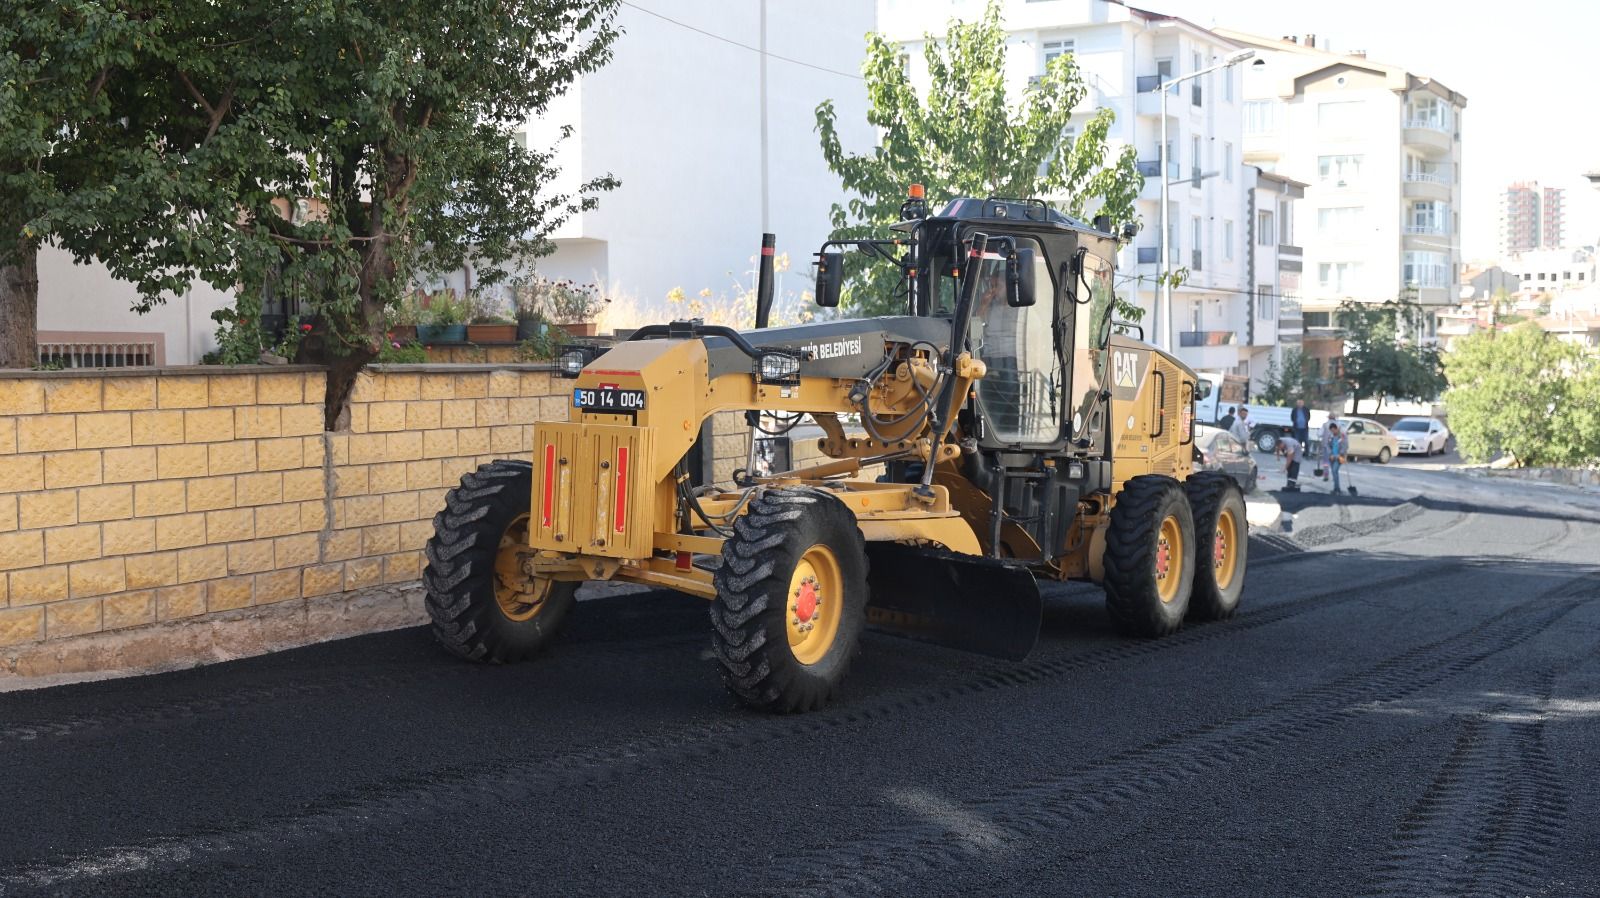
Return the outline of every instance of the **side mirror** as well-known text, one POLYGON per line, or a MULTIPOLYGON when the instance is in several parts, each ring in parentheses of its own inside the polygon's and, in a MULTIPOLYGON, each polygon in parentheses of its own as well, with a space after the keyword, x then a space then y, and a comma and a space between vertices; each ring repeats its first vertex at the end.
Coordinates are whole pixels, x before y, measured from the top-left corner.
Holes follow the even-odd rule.
POLYGON ((1007 300, 1010 307, 1016 308, 1032 306, 1036 303, 1035 286, 1034 251, 1030 248, 1022 248, 1016 250, 1008 256, 1006 269, 1008 288, 1007 300))
POLYGON ((839 306, 843 277, 843 254, 823 252, 818 254, 816 282, 816 301, 819 306, 826 308, 835 308, 839 306))

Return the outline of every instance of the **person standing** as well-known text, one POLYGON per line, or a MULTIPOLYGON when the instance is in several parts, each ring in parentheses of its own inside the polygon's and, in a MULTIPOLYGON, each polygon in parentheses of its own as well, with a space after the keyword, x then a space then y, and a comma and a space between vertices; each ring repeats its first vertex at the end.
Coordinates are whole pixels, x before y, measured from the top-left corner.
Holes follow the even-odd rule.
POLYGON ((1301 490, 1297 482, 1300 466, 1302 448, 1299 442, 1291 436, 1281 436, 1277 445, 1276 453, 1284 458, 1284 470, 1286 474, 1286 483, 1283 490, 1287 492, 1297 492, 1301 490))
POLYGON ((1231 433, 1232 424, 1234 423, 1236 410, 1234 406, 1229 406, 1225 415, 1218 419, 1217 426, 1222 429, 1231 433))
POLYGON ((1344 461, 1347 444, 1347 440, 1336 423, 1330 422, 1326 429, 1329 434, 1324 443, 1326 455, 1326 462, 1332 478, 1332 493, 1338 496, 1341 492, 1340 470, 1344 461))
POLYGON ((1238 410, 1238 416, 1228 428, 1229 433, 1246 446, 1250 445, 1251 441, 1250 432, 1251 428, 1248 418, 1248 408, 1241 406, 1238 410))
POLYGON ((1297 399, 1294 407, 1291 411, 1290 416, 1292 433, 1295 438, 1303 447, 1309 444, 1309 429, 1310 413, 1303 399, 1297 399))

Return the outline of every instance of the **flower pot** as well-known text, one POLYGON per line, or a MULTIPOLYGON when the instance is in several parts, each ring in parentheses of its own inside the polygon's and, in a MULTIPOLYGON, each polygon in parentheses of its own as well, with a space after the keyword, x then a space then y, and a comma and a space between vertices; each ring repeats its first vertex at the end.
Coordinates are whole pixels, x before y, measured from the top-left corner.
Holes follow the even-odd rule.
POLYGON ((535 338, 541 333, 541 326, 545 325, 542 320, 535 318, 519 320, 516 326, 516 337, 519 342, 535 338))
POLYGON ((595 336, 598 332, 598 325, 594 322, 580 322, 578 323, 564 323, 557 325, 563 330, 571 336, 578 337, 588 337, 595 336))
POLYGON ((474 324, 468 326, 468 340, 473 343, 511 343, 516 341, 517 325, 512 323, 501 323, 499 324, 474 324))
POLYGON ((417 325, 417 340, 425 344, 436 343, 461 343, 466 342, 467 325, 462 324, 452 325, 417 325))
POLYGON ((406 345, 416 339, 417 335, 417 326, 413 325, 398 325, 390 328, 388 336, 390 340, 398 343, 402 345, 406 345))

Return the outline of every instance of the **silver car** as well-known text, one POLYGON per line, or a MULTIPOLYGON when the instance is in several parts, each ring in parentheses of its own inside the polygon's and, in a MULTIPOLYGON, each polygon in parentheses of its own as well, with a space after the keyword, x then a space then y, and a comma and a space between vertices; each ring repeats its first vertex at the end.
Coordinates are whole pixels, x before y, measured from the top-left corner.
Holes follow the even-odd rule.
POLYGON ((1437 418, 1427 417, 1406 417, 1398 420, 1390 428, 1398 444, 1398 451, 1402 454, 1421 454, 1429 456, 1436 454, 1443 454, 1447 449, 1450 433, 1446 425, 1437 418))

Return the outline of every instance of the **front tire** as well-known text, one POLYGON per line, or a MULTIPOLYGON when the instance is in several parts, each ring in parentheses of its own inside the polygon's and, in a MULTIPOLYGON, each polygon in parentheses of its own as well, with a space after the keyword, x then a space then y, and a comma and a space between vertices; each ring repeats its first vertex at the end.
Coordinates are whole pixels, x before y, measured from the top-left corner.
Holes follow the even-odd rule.
POLYGON ((745 706, 780 713, 816 710, 826 704, 843 679, 864 627, 868 590, 864 539, 851 512, 829 492, 809 487, 767 489, 751 502, 747 513, 734 522, 733 535, 723 543, 722 564, 714 576, 717 594, 710 607, 714 649, 727 689, 745 706))
POLYGON ((1392 458, 1392 454, 1389 448, 1387 446, 1382 447, 1376 459, 1379 464, 1388 464, 1392 458))
POLYGON ((557 581, 528 577, 522 570, 521 547, 526 545, 532 486, 532 466, 527 461, 497 460, 463 476, 460 485, 447 494, 446 507, 433 517, 435 531, 425 550, 428 563, 422 575, 426 591, 425 603, 436 639, 450 652, 466 659, 490 663, 507 663, 525 660, 540 651, 558 632, 575 603, 576 581, 557 581))
POLYGON ((1248 527, 1244 497, 1231 478, 1218 477, 1209 472, 1196 472, 1183 483, 1192 512, 1195 532, 1194 579, 1187 617, 1192 620, 1215 621, 1229 619, 1236 612, 1242 595, 1248 548, 1248 527))
POLYGON ((1194 577, 1193 550, 1195 530, 1191 509, 1182 487, 1171 477, 1145 474, 1126 481, 1111 510, 1103 561, 1107 607, 1113 623, 1124 634, 1151 637, 1168 635, 1181 627, 1190 602, 1194 577))

